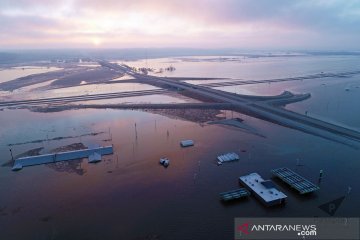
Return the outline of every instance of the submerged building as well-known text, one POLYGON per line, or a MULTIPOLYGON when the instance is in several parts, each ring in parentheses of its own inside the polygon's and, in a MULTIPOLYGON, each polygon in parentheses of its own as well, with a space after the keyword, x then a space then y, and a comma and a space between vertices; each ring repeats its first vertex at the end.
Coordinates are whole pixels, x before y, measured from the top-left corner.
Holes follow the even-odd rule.
POLYGON ((282 192, 278 190, 273 182, 269 180, 264 180, 259 174, 255 173, 251 173, 251 174, 239 177, 239 182, 251 191, 255 197, 259 199, 264 205, 268 206, 272 206, 281 204, 285 203, 287 196, 282 192))

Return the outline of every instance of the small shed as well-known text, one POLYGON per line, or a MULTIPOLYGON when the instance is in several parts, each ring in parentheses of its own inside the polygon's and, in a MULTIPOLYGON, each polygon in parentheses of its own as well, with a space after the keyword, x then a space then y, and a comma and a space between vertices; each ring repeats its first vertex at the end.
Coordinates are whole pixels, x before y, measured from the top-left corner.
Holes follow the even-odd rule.
POLYGON ((180 143, 181 147, 185 147, 194 146, 194 141, 192 140, 182 140, 180 143))

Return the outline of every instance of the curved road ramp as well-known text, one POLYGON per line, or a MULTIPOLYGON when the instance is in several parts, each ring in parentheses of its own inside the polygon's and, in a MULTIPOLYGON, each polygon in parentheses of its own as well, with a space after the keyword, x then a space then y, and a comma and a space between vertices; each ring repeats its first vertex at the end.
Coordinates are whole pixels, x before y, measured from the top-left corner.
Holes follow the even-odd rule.
POLYGON ((19 158, 15 160, 14 165, 12 169, 14 171, 19 171, 24 167, 37 165, 44 164, 53 163, 61 161, 66 161, 78 159, 87 158, 89 163, 95 163, 101 161, 103 155, 113 154, 113 146, 105 146, 103 147, 99 147, 77 150, 73 151, 61 152, 49 154, 45 154, 36 156, 32 156, 19 158))

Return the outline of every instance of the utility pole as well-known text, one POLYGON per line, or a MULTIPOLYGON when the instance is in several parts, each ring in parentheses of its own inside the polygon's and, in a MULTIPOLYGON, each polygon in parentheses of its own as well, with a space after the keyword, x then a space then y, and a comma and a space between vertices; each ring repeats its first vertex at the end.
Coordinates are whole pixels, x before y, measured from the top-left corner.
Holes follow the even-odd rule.
POLYGON ((10 147, 9 149, 11 156, 13 162, 14 160, 12 150, 10 147))

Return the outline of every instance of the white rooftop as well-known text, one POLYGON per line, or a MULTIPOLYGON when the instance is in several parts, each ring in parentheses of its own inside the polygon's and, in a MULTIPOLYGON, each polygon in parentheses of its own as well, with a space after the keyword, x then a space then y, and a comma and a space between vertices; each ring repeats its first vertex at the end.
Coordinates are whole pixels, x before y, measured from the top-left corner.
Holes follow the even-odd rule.
POLYGON ((251 174, 243 176, 242 175, 239 179, 250 188, 260 197, 266 202, 273 202, 271 201, 282 199, 287 197, 284 193, 276 189, 271 181, 262 179, 262 178, 259 174, 255 173, 251 173, 251 174))
POLYGON ((70 151, 62 152, 47 154, 32 156, 22 157, 15 160, 14 165, 12 170, 16 171, 21 169, 23 167, 36 165, 43 164, 52 163, 60 161, 65 161, 84 158, 89 158, 89 162, 94 162, 101 161, 101 156, 104 155, 113 154, 113 146, 106 146, 104 147, 95 148, 89 149, 83 149, 70 151))

